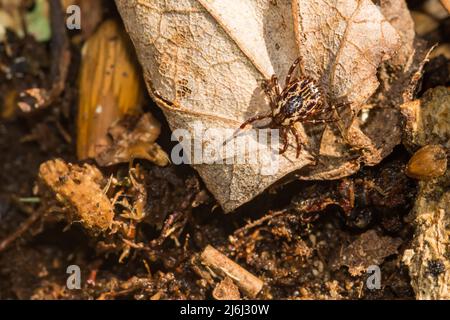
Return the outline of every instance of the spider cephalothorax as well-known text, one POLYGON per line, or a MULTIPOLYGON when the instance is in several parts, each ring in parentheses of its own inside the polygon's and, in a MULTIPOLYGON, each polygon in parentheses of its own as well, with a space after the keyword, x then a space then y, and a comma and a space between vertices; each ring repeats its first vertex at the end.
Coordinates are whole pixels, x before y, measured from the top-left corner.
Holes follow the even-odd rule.
POLYGON ((295 122, 314 124, 332 122, 337 121, 333 116, 333 112, 334 107, 329 105, 326 100, 318 83, 314 80, 305 76, 293 77, 296 68, 300 61, 298 58, 292 65, 285 80, 285 87, 283 90, 279 87, 277 76, 273 75, 270 81, 264 84, 263 88, 270 100, 270 105, 271 111, 269 114, 256 116, 249 119, 240 126, 240 130, 244 128, 250 123, 267 118, 272 118, 268 126, 272 128, 279 128, 283 146, 280 150, 280 154, 284 153, 287 149, 288 145, 288 140, 287 135, 290 130, 296 139, 297 149, 297 158, 299 157, 301 146, 300 136, 295 126, 295 122))

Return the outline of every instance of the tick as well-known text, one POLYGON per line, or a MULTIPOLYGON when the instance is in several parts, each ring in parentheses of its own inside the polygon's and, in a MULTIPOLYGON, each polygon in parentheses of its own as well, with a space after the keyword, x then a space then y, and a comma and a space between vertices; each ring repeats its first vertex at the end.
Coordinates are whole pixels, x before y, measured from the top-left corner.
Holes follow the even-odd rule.
POLYGON ((270 118, 271 122, 266 126, 275 129, 279 129, 281 138, 283 145, 279 152, 281 155, 288 149, 288 133, 291 132, 295 138, 297 147, 296 157, 299 157, 301 149, 301 137, 295 126, 295 123, 310 124, 328 123, 337 121, 332 112, 336 107, 329 104, 326 99, 322 89, 316 81, 309 77, 302 75, 298 77, 294 76, 295 71, 300 62, 300 58, 297 58, 290 68, 286 77, 284 90, 279 86, 277 76, 273 75, 271 79, 263 84, 263 89, 268 97, 270 102, 270 113, 263 115, 257 115, 245 121, 239 128, 243 129, 248 125, 256 121, 270 118))

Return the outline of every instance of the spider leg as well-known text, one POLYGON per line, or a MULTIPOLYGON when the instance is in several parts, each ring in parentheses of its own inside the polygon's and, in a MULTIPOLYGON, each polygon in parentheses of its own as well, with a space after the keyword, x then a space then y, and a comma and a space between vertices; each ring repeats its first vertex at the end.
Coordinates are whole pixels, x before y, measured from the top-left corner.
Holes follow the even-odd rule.
POLYGON ((279 154, 281 154, 285 153, 288 147, 288 140, 287 133, 288 133, 286 129, 282 127, 280 130, 281 139, 283 143, 283 146, 281 150, 280 148, 279 154))
POLYGON ((297 148, 296 152, 296 158, 298 158, 300 154, 301 148, 301 139, 299 133, 295 127, 293 125, 290 129, 290 130, 295 137, 296 141, 297 148))
POLYGON ((301 57, 297 58, 291 66, 286 77, 285 81, 285 85, 288 86, 291 82, 291 78, 296 68, 299 64, 301 60, 300 58, 301 57))
MULTIPOLYGON (((267 114, 269 115, 263 115, 255 116, 249 119, 242 124, 241 125, 233 134, 230 138, 225 141, 224 140, 223 146, 225 145, 231 140, 243 131, 244 128, 249 124, 253 122, 267 118, 271 118, 272 116, 272 114, 267 114)), ((272 123, 271 121, 270 125, 272 123)))
POLYGON ((305 123, 317 124, 322 123, 329 123, 336 122, 339 120, 337 119, 331 118, 333 119, 309 119, 303 120, 300 122, 305 123))
POLYGON ((277 97, 280 96, 282 90, 281 89, 278 82, 278 77, 275 75, 273 75, 271 81, 272 81, 275 92, 275 93, 277 97))
POLYGON ((261 120, 267 118, 269 118, 273 115, 269 114, 267 115, 261 115, 253 117, 249 119, 242 124, 241 123, 240 129, 244 129, 247 125, 256 121, 261 120))
POLYGON ((273 83, 272 79, 268 80, 264 80, 261 85, 261 86, 263 90, 267 95, 271 97, 272 95, 273 83))
MULTIPOLYGON (((341 109, 348 107, 352 106, 351 105, 351 103, 345 102, 341 103, 340 103, 336 105, 333 105, 332 107, 337 114, 338 114, 337 110, 343 108, 341 109)), ((352 118, 356 117, 355 116, 354 110, 351 108, 350 107, 350 111, 352 115, 352 118)))
POLYGON ((267 96, 268 96, 270 101, 269 105, 272 111, 274 110, 276 106, 277 96, 277 91, 276 86, 278 86, 277 80, 275 75, 273 75, 271 79, 267 81, 263 81, 262 88, 267 96))

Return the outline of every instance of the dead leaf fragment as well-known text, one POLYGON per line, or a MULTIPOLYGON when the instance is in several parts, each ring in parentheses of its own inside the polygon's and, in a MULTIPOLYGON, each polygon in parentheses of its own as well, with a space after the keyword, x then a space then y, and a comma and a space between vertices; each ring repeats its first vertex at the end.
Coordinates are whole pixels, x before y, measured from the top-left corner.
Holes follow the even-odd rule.
POLYGON ((217 284, 213 291, 212 295, 213 295, 214 299, 219 300, 240 300, 241 298, 240 293, 238 288, 234 283, 231 278, 227 277, 226 278, 221 281, 221 282, 217 284))
POLYGON ((385 236, 379 236, 375 230, 369 230, 358 237, 356 240, 346 247, 342 249, 334 264, 338 268, 341 266, 347 266, 351 275, 356 276, 366 271, 369 266, 374 265, 380 265, 386 257, 397 253, 397 249, 402 242, 401 239, 393 238, 385 236))
POLYGON ((129 40, 118 22, 111 20, 106 20, 88 40, 83 47, 81 68, 79 82, 80 97, 78 106, 77 125, 77 155, 79 159, 94 158, 103 147, 108 144, 107 129, 115 122, 126 114, 136 114, 140 112, 142 92, 137 63, 131 54, 129 40))
POLYGON ((82 167, 77 165, 67 164, 63 160, 58 159, 48 161, 42 164, 39 171, 39 177, 42 182, 55 193, 58 200, 64 205, 68 207, 67 213, 69 222, 74 223, 81 223, 88 231, 96 233, 105 231, 110 228, 114 217, 113 207, 110 201, 103 192, 101 185, 104 179, 102 174, 96 167, 86 164, 82 167))
POLYGON ((332 1, 328 0, 316 0, 302 1, 296 0, 293 5, 294 9, 294 21, 298 24, 297 39, 306 72, 323 83, 333 98, 337 99, 342 98, 360 107, 373 94, 379 84, 376 75, 376 70, 382 61, 388 60, 399 45, 399 36, 396 30, 386 19, 378 8, 369 0, 332 1))
POLYGON ((96 158, 96 162, 101 166, 108 166, 120 163, 128 162, 134 159, 146 159, 160 166, 164 166, 169 163, 168 156, 156 142, 155 142, 160 133, 160 124, 151 114, 147 113, 138 118, 134 117, 130 117, 122 119, 110 127, 108 132, 112 139, 108 144, 99 149, 96 158))
MULTIPOLYGON (((380 161, 400 140, 397 120, 388 114, 361 121, 350 121, 352 113, 357 115, 362 106, 378 87, 377 70, 382 62, 392 57, 400 45, 400 35, 372 1, 366 0, 337 1, 333 0, 282 1, 258 0, 233 1, 229 0, 189 0, 185 1, 115 0, 136 48, 144 73, 149 92, 164 112, 172 129, 185 129, 194 137, 194 125, 199 123, 205 128, 221 128, 234 130, 252 115, 267 113, 269 105, 261 89, 261 83, 276 73, 282 83, 292 62, 299 56, 303 59, 301 68, 307 75, 315 78, 322 84, 332 103, 351 102, 351 110, 342 110, 343 125, 350 128, 343 132, 347 139, 343 139, 338 126, 320 126, 302 129, 302 140, 306 146, 297 160, 294 147, 276 160, 277 169, 275 173, 267 175, 263 173, 264 159, 271 161, 271 153, 262 151, 257 163, 230 164, 213 162, 217 159, 207 155, 203 162, 193 164, 226 212, 231 211, 255 197, 277 181, 298 170, 303 169, 298 176, 303 179, 331 179, 346 176, 358 170, 361 161, 372 165, 380 161), (314 163, 311 154, 320 152, 323 161, 311 170, 306 167, 314 163), (380 123, 371 127, 376 134, 370 135, 362 129, 369 123, 380 123), (386 145, 380 137, 393 137, 386 145)), ((203 142, 206 146, 214 141, 208 138, 203 142)), ((187 153, 193 151, 184 146, 187 153)), ((202 130, 200 136, 206 136, 202 130)))

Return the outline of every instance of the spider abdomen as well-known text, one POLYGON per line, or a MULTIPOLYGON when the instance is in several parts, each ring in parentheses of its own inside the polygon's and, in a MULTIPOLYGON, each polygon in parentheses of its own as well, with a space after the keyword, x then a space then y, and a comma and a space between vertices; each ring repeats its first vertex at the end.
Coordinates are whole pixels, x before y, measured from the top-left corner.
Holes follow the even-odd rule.
POLYGON ((277 103, 277 107, 273 111, 273 117, 277 124, 284 126, 288 126, 307 117, 310 117, 316 108, 318 108, 322 101, 322 97, 319 88, 314 81, 308 78, 304 78, 293 83, 283 91, 277 103))
POLYGON ((241 124, 240 129, 244 129, 248 124, 265 119, 270 118, 271 120, 267 127, 279 128, 279 133, 282 143, 282 147, 279 152, 282 154, 287 150, 289 142, 287 136, 289 131, 293 134, 295 138, 297 146, 296 158, 300 157, 301 145, 302 143, 300 134, 296 128, 294 123, 314 124, 331 122, 335 121, 329 111, 332 109, 323 95, 319 84, 312 79, 301 75, 294 77, 294 72, 301 61, 300 57, 294 61, 289 70, 285 81, 286 85, 284 89, 279 86, 277 76, 273 75, 270 80, 264 83, 263 89, 270 99, 270 104, 271 112, 267 114, 257 115, 247 120, 241 124))

